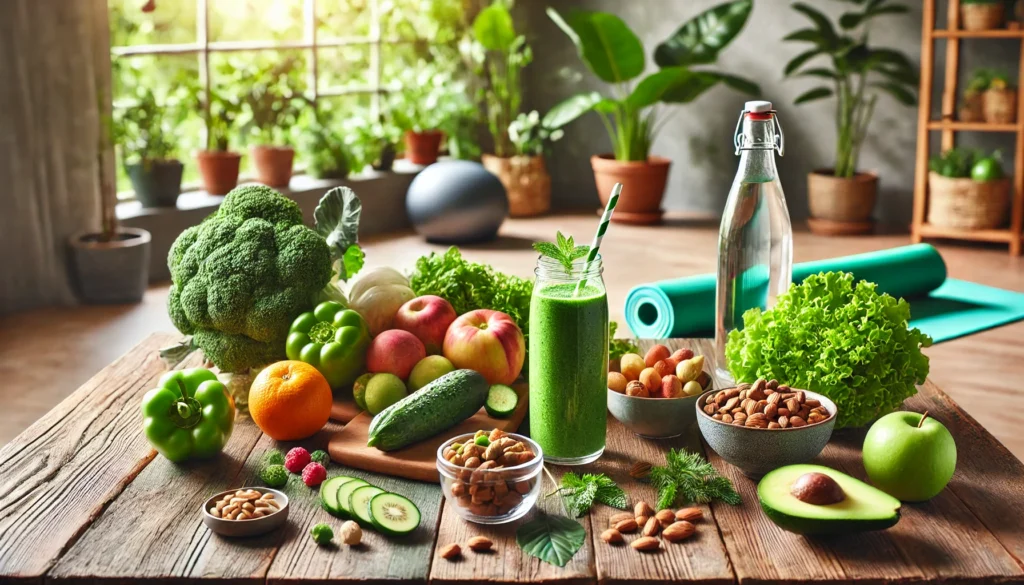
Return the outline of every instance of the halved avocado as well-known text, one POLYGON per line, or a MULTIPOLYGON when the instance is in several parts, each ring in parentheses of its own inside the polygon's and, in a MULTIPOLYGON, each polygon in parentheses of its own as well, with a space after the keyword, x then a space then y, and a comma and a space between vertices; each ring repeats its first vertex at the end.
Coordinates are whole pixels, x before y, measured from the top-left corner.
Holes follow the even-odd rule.
POLYGON ((876 488, 841 472, 824 466, 801 464, 786 466, 772 471, 765 475, 759 483, 757 490, 762 509, 773 522, 785 530, 801 534, 843 534, 886 529, 896 524, 900 518, 900 501, 876 488), (823 505, 810 504, 800 500, 791 493, 792 486, 801 477, 809 473, 822 473, 832 478, 841 488, 845 498, 838 503, 823 505))

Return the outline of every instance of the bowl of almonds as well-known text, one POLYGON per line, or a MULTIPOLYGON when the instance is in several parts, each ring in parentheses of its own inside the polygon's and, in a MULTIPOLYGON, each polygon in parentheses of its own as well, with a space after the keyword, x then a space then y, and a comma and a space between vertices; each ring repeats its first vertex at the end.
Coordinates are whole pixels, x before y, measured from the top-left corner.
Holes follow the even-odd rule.
POLYGON ((281 526, 287 520, 289 509, 289 499, 283 492, 265 487, 245 487, 222 492, 211 497, 203 504, 202 515, 204 524, 213 531, 224 536, 232 536, 237 537, 263 534, 281 526))
POLYGON ((778 467, 810 461, 820 453, 830 439, 836 420, 837 406, 825 396, 805 390, 791 388, 774 380, 760 379, 753 383, 745 383, 732 388, 706 392, 696 402, 697 423, 707 444, 726 461, 736 466, 748 476, 758 477, 778 467))
POLYGON ((543 466, 543 455, 540 446, 527 437, 494 429, 454 437, 438 447, 437 462, 441 486, 447 500, 454 504, 456 512, 467 521, 483 524, 500 524, 513 521, 527 514, 539 498, 540 476, 543 466))

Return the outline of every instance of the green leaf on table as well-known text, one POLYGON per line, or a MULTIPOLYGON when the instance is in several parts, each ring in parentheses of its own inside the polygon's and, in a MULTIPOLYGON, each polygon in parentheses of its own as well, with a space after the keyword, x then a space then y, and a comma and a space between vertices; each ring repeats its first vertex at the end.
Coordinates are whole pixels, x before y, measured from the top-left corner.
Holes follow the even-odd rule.
POLYGON ((604 474, 585 474, 580 476, 572 472, 568 472, 563 475, 559 489, 554 492, 562 497, 569 514, 574 517, 582 517, 591 509, 595 502, 604 504, 619 509, 625 509, 628 505, 628 499, 625 493, 614 481, 604 474))
POLYGON ((645 55, 643 46, 639 38, 618 16, 608 13, 573 9, 564 16, 549 6, 547 14, 575 44, 581 60, 595 75, 605 82, 616 83, 630 80, 641 74, 645 67, 645 55))
POLYGON ((752 10, 752 0, 737 0, 715 6, 705 11, 683 24, 672 36, 657 46, 654 55, 655 61, 660 67, 685 66, 714 63, 722 49, 730 43, 743 28, 752 10))
POLYGON ((564 567, 569 561, 582 547, 586 539, 586 532, 582 525, 573 519, 540 513, 537 518, 519 527, 516 532, 516 543, 526 553, 543 561, 559 567, 564 567))

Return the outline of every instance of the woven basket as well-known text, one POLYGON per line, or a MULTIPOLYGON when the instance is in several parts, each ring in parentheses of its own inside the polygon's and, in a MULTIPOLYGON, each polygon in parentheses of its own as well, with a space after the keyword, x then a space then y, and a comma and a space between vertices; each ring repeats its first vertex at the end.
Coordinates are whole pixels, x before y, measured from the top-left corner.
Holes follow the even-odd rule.
POLYGON ((1017 92, 1013 89, 989 89, 984 92, 983 107, 983 114, 985 122, 993 124, 1011 124, 1016 121, 1017 99, 1017 92))
POLYGON ((958 118, 960 122, 975 123, 984 121, 984 93, 973 93, 970 95, 965 95, 959 111, 958 118))
POLYGON ((1002 27, 1004 20, 1004 4, 1001 2, 961 4, 961 17, 963 30, 975 31, 982 30, 998 29, 1002 27))
POLYGON ((818 169, 808 175, 808 203, 811 216, 817 219, 845 222, 862 222, 870 219, 876 202, 878 179, 876 174, 868 172, 860 172, 849 178, 834 177, 832 169, 818 169))
POLYGON ((490 172, 498 177, 506 190, 509 202, 509 214, 513 217, 524 217, 542 215, 551 209, 551 181, 542 156, 518 156, 506 158, 486 154, 482 158, 483 166, 490 172))
POLYGON ((1001 227, 1007 221, 1010 191, 1010 184, 1008 179, 980 182, 967 178, 949 178, 930 171, 929 176, 928 223, 936 226, 963 229, 992 229, 1001 227))

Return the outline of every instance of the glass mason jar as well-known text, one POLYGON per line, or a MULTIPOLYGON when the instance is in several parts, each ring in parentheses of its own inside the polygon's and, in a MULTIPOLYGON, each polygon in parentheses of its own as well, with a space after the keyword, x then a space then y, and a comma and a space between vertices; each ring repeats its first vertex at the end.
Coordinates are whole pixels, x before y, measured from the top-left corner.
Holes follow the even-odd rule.
POLYGON ((570 274, 559 261, 541 256, 535 269, 536 279, 531 301, 529 339, 529 379, 530 437, 542 447, 546 461, 563 465, 582 465, 596 460, 604 452, 607 421, 607 385, 609 338, 609 312, 605 287, 602 277, 603 268, 600 256, 584 269, 584 259, 576 260, 570 274))

